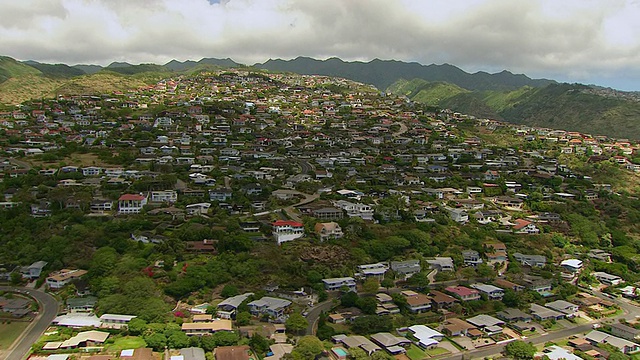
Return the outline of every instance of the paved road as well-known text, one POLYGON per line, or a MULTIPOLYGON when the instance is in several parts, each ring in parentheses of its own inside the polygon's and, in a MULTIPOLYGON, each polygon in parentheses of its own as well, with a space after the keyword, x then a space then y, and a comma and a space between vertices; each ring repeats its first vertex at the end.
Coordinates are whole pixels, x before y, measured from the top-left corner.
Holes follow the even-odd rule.
POLYGON ((306 174, 313 175, 315 171, 315 167, 309 162, 305 160, 297 159, 299 160, 297 160, 301 168, 301 172, 302 174, 306 174))
POLYGON ((38 315, 20 337, 18 341, 6 356, 4 360, 22 360, 27 354, 31 348, 32 344, 36 342, 49 326, 58 313, 59 307, 58 301, 50 295, 42 291, 32 289, 8 287, 0 287, 1 291, 20 291, 26 293, 37 300, 40 306, 40 310, 38 315))
POLYGON ((391 136, 396 137, 400 136, 403 134, 408 131, 408 129, 406 125, 402 122, 396 122, 395 125, 399 125, 400 127, 399 131, 396 132, 391 136))
POLYGON ((319 317, 322 312, 328 311, 334 306, 332 301, 330 300, 318 304, 309 310, 306 318, 309 324, 306 331, 306 335, 314 335, 316 330, 316 324, 319 317))

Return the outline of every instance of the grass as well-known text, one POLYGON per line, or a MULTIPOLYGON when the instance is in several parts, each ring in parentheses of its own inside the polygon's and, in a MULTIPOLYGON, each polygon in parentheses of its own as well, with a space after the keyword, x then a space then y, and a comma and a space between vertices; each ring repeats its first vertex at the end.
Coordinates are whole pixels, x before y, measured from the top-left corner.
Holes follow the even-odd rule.
POLYGON ((576 317, 572 320, 578 325, 588 324, 589 322, 588 320, 581 317, 576 317))
POLYGON ((407 349, 407 356, 412 360, 419 360, 423 359, 427 357, 427 353, 426 353, 414 344, 410 344, 412 345, 407 349))
POLYGON ((7 350, 16 339, 25 329, 29 324, 29 322, 22 322, 14 321, 10 323, 0 323, 0 350, 7 350))
POLYGON ((437 347, 435 348, 426 350, 425 353, 429 356, 436 356, 446 354, 447 354, 450 352, 446 349, 438 347, 437 347))
POLYGON ((133 336, 128 336, 124 337, 120 337, 116 339, 113 344, 106 346, 105 351, 120 351, 124 349, 133 349, 137 348, 146 347, 146 343, 141 337, 133 336))

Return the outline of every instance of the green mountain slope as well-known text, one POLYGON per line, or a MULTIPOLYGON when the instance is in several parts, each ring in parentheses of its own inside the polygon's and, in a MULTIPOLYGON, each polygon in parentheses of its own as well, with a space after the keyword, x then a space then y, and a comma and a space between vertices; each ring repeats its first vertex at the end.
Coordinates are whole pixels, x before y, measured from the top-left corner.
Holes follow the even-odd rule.
POLYGON ((392 93, 406 95, 412 100, 468 114, 526 125, 561 129, 626 138, 640 139, 640 102, 614 96, 606 96, 594 91, 593 87, 576 84, 550 84, 541 88, 527 86, 511 91, 466 91, 454 85, 439 83, 429 83, 418 78, 410 81, 401 80, 391 85, 387 91, 392 93))
POLYGON ((438 65, 434 64, 428 65, 391 60, 382 60, 376 59, 369 62, 346 62, 337 58, 331 58, 323 61, 305 57, 299 57, 292 60, 270 60, 262 64, 255 64, 254 67, 275 71, 292 72, 300 74, 334 76, 341 77, 364 83, 373 85, 382 90, 387 88, 400 79, 412 79, 417 78, 432 82, 447 82, 469 90, 514 90, 523 86, 542 87, 552 83, 552 80, 540 79, 533 79, 521 74, 513 74, 507 71, 494 74, 479 72, 472 74, 466 72, 455 66, 448 64, 438 65))
POLYGON ((70 78, 76 76, 84 75, 86 73, 80 69, 69 66, 65 64, 47 64, 41 63, 34 61, 26 61, 22 63, 37 69, 40 71, 46 76, 57 78, 70 78))
POLYGON ((31 75, 42 75, 41 71, 32 67, 19 62, 12 58, 3 56, 0 56, 0 83, 4 82, 11 78, 16 77, 31 75))

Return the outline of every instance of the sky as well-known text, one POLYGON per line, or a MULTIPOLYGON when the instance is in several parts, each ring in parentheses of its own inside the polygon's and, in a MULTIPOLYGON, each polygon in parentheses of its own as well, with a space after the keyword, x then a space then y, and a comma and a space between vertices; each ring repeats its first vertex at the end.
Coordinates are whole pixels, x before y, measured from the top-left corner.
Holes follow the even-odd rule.
POLYGON ((229 58, 244 64, 252 64, 274 58, 291 59, 302 55, 322 59, 338 57, 344 60, 369 61, 376 58, 414 61, 423 64, 453 64, 469 72, 483 71, 494 72, 505 70, 534 77, 607 86, 623 90, 640 91, 640 0, 224 0, 0 0, 0 54, 18 59, 54 63, 107 65, 114 61, 163 64, 171 60, 198 60, 204 57, 229 58))

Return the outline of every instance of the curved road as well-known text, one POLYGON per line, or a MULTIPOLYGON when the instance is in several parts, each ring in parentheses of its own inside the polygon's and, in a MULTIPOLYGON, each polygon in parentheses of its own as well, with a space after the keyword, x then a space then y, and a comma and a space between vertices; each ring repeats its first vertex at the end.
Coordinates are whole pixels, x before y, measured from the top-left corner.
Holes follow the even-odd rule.
POLYGON ((8 350, 8 354, 3 358, 6 360, 22 360, 28 353, 31 347, 46 330, 57 315, 59 308, 59 304, 57 300, 50 295, 42 291, 33 289, 10 287, 0 287, 0 290, 5 291, 21 292, 30 296, 38 302, 40 310, 38 315, 18 338, 17 343, 12 344, 15 345, 8 350))
POLYGON ((306 318, 308 322, 308 326, 306 331, 306 335, 315 335, 316 329, 316 325, 319 317, 322 312, 326 312, 330 310, 334 305, 332 300, 329 300, 318 304, 309 310, 306 318))

